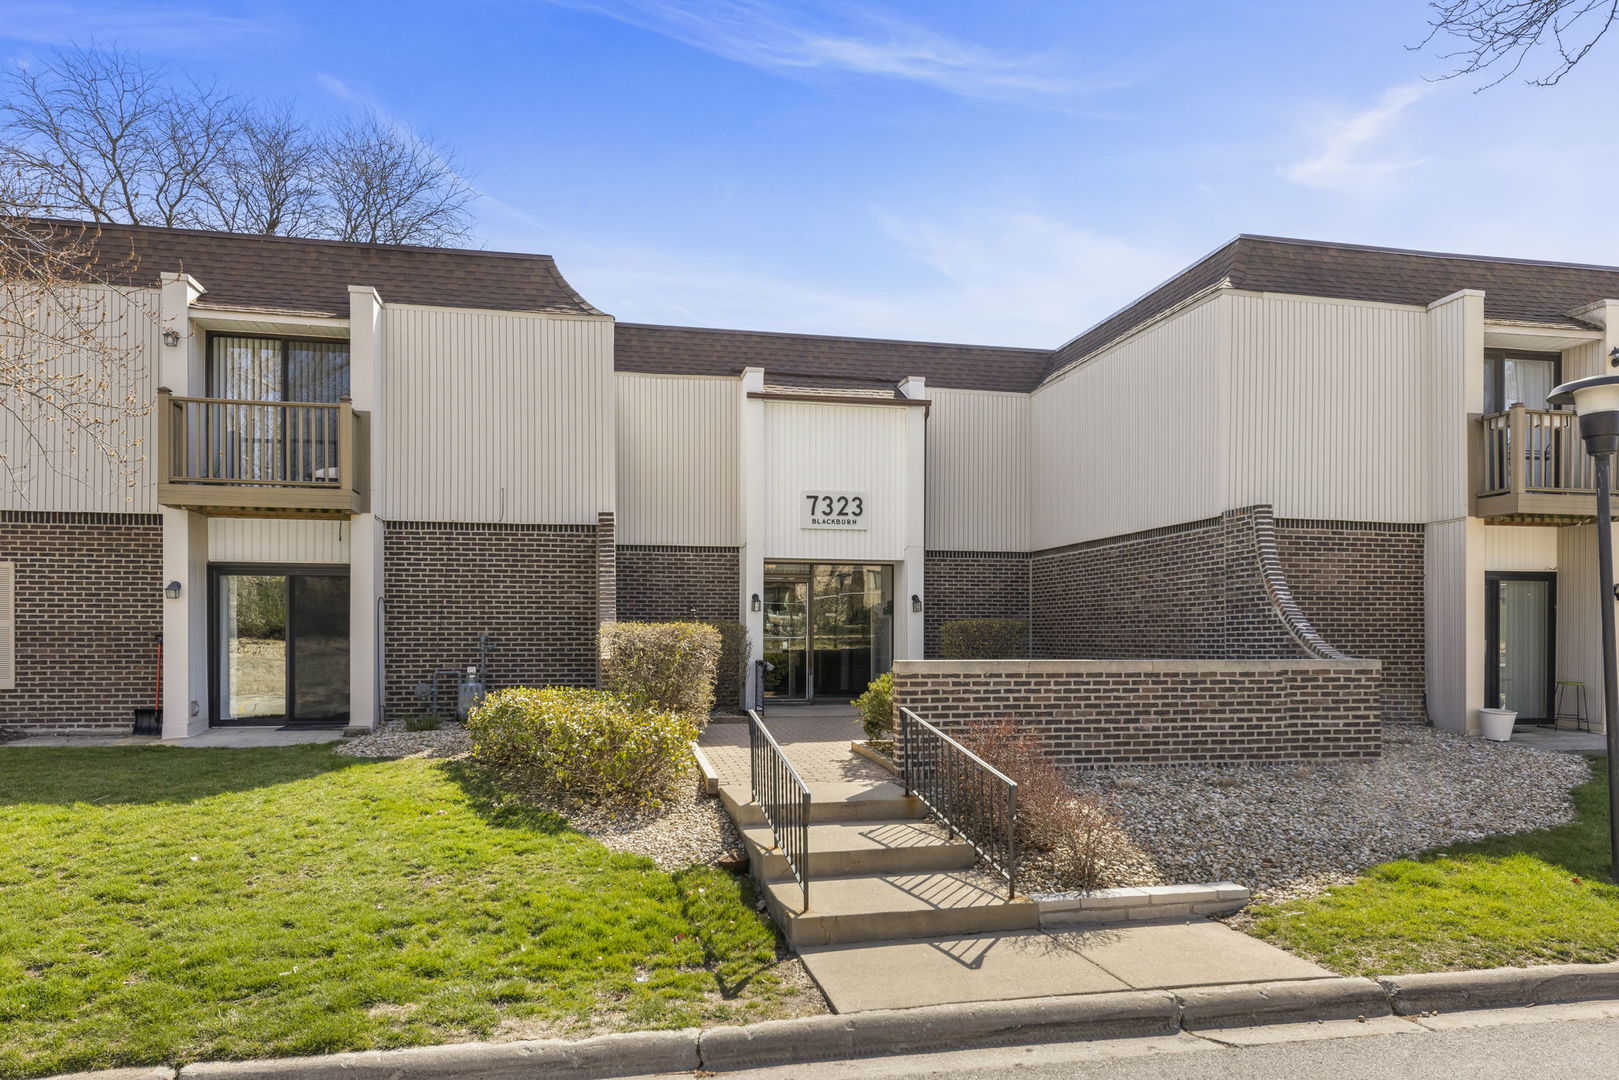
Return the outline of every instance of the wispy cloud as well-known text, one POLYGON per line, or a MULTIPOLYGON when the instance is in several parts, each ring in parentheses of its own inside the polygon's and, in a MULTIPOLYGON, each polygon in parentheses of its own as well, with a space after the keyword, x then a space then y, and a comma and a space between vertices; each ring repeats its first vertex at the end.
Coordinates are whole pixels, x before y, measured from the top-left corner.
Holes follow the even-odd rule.
POLYGON ((1407 110, 1433 89, 1432 84, 1398 84, 1385 90, 1374 105, 1330 120, 1317 152, 1281 167, 1281 173, 1286 179, 1300 185, 1338 191, 1364 189, 1421 163, 1421 158, 1393 157, 1376 153, 1379 142, 1389 135, 1407 110))
POLYGON ((555 5, 593 13, 660 34, 725 58, 765 70, 787 73, 839 71, 925 84, 968 99, 1058 98, 1115 84, 1098 78, 1090 83, 1056 71, 1050 61, 1036 56, 1015 56, 950 38, 876 8, 840 4, 835 10, 811 5, 787 5, 769 0, 544 0, 555 5))
POLYGON ((169 53, 206 46, 216 48, 248 38, 270 36, 280 32, 276 25, 259 19, 214 13, 200 8, 165 4, 135 4, 35 2, 28 0, 9 0, 0 27, 0 38, 52 46, 85 45, 97 40, 133 50, 169 53))
POLYGON ((1189 254, 1028 213, 992 211, 933 221, 877 213, 873 235, 887 237, 897 270, 862 281, 710 253, 680 252, 641 245, 602 245, 589 239, 552 245, 567 277, 591 302, 624 320, 1040 347, 1055 347, 1185 263, 1189 254))

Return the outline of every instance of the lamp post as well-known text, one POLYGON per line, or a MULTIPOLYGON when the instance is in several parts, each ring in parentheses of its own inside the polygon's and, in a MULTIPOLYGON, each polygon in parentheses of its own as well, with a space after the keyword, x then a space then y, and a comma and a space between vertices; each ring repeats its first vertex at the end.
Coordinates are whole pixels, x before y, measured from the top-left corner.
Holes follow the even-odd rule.
POLYGON ((1599 375, 1569 382, 1556 388, 1547 400, 1554 406, 1573 405, 1579 419, 1580 435, 1595 465, 1599 594, 1598 607, 1601 616, 1605 731, 1608 756, 1610 839, 1610 877, 1619 883, 1619 770, 1619 672, 1616 668, 1614 565, 1611 506, 1612 457, 1619 448, 1619 375, 1599 375))

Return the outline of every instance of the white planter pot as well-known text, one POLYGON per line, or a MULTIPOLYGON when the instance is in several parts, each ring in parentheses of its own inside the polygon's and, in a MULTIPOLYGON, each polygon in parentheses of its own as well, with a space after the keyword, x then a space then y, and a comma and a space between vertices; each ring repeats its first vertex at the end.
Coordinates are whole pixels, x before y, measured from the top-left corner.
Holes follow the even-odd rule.
POLYGON ((1515 710, 1492 708, 1481 708, 1479 712, 1482 737, 1487 740, 1505 742, 1511 739, 1517 714, 1515 710))

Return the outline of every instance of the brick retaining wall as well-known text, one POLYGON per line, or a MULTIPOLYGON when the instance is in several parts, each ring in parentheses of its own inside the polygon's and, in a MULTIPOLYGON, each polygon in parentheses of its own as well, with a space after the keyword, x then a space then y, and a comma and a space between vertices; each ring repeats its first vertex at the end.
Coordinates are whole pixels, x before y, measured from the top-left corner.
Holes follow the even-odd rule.
POLYGON ((491 688, 519 685, 595 685, 598 608, 606 598, 598 596, 598 563, 603 559, 594 525, 479 525, 389 521, 384 532, 386 615, 385 703, 391 717, 419 709, 413 689, 439 668, 463 668, 478 661, 478 635, 491 634, 491 688))
POLYGON ((132 709, 154 704, 157 635, 162 627, 162 536, 158 515, 0 511, 0 560, 15 564, 15 690, 0 690, 0 723, 55 733, 127 733, 132 730, 132 709))
POLYGON ((954 735, 971 729, 973 724, 1005 717, 1041 728, 1063 766, 1154 765, 1375 758, 1381 754, 1377 661, 1300 659, 1296 660, 1095 660, 1012 661, 897 661, 894 666, 894 702, 954 735))

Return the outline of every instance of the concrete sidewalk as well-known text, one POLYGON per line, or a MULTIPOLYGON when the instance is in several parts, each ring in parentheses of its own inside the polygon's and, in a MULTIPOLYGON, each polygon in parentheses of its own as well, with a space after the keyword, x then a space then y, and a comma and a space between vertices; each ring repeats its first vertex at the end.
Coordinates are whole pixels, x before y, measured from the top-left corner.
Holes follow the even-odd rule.
POLYGON ((805 966, 837 1013, 1028 998, 1335 978, 1331 972, 1214 921, 1201 919, 1171 922, 1116 924, 1067 930, 1027 930, 927 940, 884 941, 800 949, 805 966))

